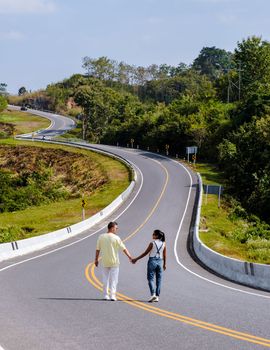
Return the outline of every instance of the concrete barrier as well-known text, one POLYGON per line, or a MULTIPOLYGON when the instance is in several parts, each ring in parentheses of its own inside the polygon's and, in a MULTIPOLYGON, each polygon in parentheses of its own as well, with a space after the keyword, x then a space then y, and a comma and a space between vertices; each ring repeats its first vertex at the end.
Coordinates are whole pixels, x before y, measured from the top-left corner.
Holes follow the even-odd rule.
POLYGON ((198 259, 207 267, 230 280, 252 287, 265 290, 270 291, 270 265, 251 263, 227 257, 216 252, 207 247, 200 239, 199 234, 199 227, 202 197, 202 182, 200 174, 198 174, 198 195, 197 197, 195 223, 192 228, 193 232, 192 236, 193 242, 193 250, 198 259))
MULTIPOLYGON (((126 164, 131 168, 133 172, 133 176, 135 180, 132 180, 128 188, 121 194, 111 203, 106 207, 88 219, 78 223, 50 233, 26 239, 20 240, 15 242, 5 243, 0 244, 0 262, 9 259, 32 252, 39 250, 67 239, 77 235, 90 228, 112 214, 129 196, 133 190, 135 183, 137 180, 137 174, 129 162, 125 161, 126 164)), ((108 152, 99 151, 105 154, 108 152)), ((115 158, 120 159, 120 157, 115 156, 115 158)))

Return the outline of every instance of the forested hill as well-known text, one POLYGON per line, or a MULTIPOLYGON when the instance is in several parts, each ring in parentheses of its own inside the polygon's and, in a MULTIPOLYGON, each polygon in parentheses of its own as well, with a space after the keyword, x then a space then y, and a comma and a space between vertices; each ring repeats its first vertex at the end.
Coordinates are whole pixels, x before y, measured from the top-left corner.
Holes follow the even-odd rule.
POLYGON ((181 63, 176 66, 153 64, 147 67, 137 67, 121 62, 117 62, 106 57, 95 59, 86 57, 82 60, 86 75, 76 75, 56 84, 49 85, 46 90, 31 94, 21 91, 20 102, 35 107, 43 107, 60 112, 64 112, 80 118, 81 137, 93 142, 124 145, 133 143, 141 148, 164 152, 166 147, 169 152, 184 157, 186 146, 196 145, 199 149, 198 158, 217 163, 224 172, 227 179, 227 188, 243 205, 248 211, 270 222, 270 112, 270 43, 257 37, 250 37, 240 42, 232 53, 215 47, 205 47, 190 66, 181 63))

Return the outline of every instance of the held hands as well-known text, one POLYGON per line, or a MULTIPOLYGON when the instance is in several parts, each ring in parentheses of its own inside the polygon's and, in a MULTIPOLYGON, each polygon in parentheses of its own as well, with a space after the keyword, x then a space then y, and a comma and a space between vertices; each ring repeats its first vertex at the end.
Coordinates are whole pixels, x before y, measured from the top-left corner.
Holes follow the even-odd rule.
POLYGON ((138 259, 134 258, 130 260, 132 264, 134 264, 138 261, 136 260, 138 259))

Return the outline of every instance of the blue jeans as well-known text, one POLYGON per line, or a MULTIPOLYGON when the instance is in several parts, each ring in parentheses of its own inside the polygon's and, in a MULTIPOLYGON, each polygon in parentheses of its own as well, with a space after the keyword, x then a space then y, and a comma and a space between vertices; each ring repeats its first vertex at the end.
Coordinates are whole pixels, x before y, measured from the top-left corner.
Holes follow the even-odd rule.
POLYGON ((160 258, 150 257, 148 261, 147 268, 147 277, 148 283, 150 290, 151 295, 154 295, 159 296, 160 294, 163 266, 163 259, 160 258), (156 277, 156 287, 154 281, 154 280, 156 277))

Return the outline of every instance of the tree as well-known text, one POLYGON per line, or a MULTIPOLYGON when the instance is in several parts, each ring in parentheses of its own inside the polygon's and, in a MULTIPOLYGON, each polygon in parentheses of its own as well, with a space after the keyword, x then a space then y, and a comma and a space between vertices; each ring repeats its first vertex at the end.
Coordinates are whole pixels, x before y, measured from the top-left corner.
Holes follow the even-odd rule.
POLYGON ((0 83, 0 95, 4 96, 7 95, 7 90, 6 92, 7 84, 5 83, 0 83))
POLYGON ((193 68, 203 74, 207 75, 212 80, 217 78, 231 67, 232 53, 226 51, 222 49, 217 48, 215 46, 211 47, 205 47, 201 50, 199 55, 194 61, 192 65, 193 68))
POLYGON ((238 43, 234 53, 234 60, 236 64, 241 70, 241 95, 244 99, 250 92, 251 94, 254 90, 254 86, 263 85, 268 84, 270 77, 270 43, 267 41, 263 41, 260 37, 252 36, 243 41, 238 43))
POLYGON ((270 116, 267 115, 259 119, 255 117, 249 122, 242 125, 236 130, 228 135, 219 145, 219 149, 220 165, 224 171, 227 179, 227 188, 236 198, 240 200, 243 206, 251 212, 270 222, 269 216, 270 204, 270 135, 269 130, 270 120, 270 116))
POLYGON ((121 84, 129 84, 133 81, 134 67, 131 66, 121 61, 118 65, 117 67, 116 76, 117 81, 121 84))
POLYGON ((21 96, 27 93, 27 91, 25 87, 24 86, 22 87, 18 90, 18 95, 21 96))
POLYGON ((74 95, 74 100, 79 106, 83 108, 83 129, 84 138, 91 140, 95 142, 100 142, 101 138, 105 132, 108 124, 117 114, 117 109, 119 94, 110 88, 105 87, 99 80, 92 79, 89 83, 89 85, 85 85, 78 88, 74 95))
POLYGON ((92 77, 98 78, 102 80, 112 80, 115 78, 116 74, 117 62, 113 60, 109 59, 105 56, 100 57, 97 59, 93 59, 86 56, 86 57, 83 58, 83 68, 86 69, 88 75, 92 77))

